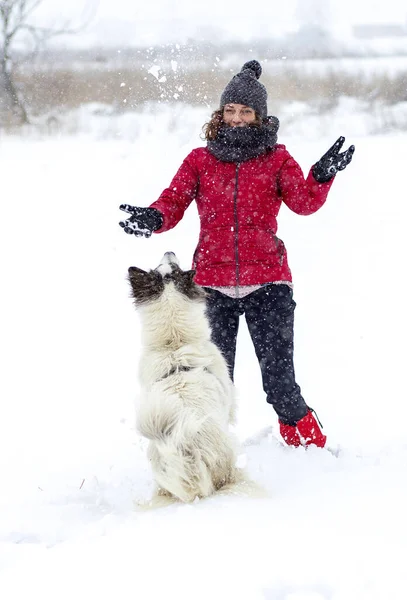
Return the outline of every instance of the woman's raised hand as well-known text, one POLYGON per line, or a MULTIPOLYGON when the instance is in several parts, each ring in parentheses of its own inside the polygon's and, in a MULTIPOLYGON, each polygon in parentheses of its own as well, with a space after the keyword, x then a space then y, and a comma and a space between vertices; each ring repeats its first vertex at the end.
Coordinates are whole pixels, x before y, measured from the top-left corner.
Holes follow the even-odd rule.
POLYGON ((130 218, 119 222, 119 224, 127 234, 132 234, 138 237, 150 237, 152 233, 161 227, 163 223, 163 218, 161 212, 154 208, 136 207, 126 204, 121 204, 119 208, 125 212, 131 215, 130 218))
POLYGON ((339 152, 343 145, 346 137, 341 136, 335 143, 321 158, 312 168, 312 172, 315 179, 320 183, 325 183, 332 179, 338 171, 345 169, 347 165, 351 162, 355 148, 352 144, 346 151, 341 153, 339 152))

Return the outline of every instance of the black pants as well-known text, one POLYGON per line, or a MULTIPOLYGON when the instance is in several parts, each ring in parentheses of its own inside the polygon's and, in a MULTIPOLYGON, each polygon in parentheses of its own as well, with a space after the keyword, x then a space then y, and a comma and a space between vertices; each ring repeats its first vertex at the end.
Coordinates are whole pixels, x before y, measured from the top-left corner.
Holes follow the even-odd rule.
POLYGON ((231 298, 215 290, 207 288, 207 314, 212 331, 212 339, 221 351, 227 361, 232 379, 234 370, 237 336, 240 316, 244 314, 259 363, 262 375, 263 388, 267 396, 267 402, 273 406, 280 420, 286 424, 295 425, 309 410, 301 394, 300 387, 296 384, 293 360, 293 333, 295 304, 291 288, 283 284, 269 284, 240 299, 231 298))

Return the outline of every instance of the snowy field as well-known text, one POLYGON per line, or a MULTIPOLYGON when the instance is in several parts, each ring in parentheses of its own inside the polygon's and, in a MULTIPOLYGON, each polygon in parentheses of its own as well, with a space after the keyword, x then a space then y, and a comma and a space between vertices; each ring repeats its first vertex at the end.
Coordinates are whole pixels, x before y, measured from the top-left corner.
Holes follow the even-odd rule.
MULTIPOLYGON (((367 136, 368 125, 348 107, 347 119, 338 115, 316 131, 312 120, 280 132, 280 142, 285 144, 306 171, 341 134, 357 146, 353 162, 334 184, 326 205, 315 216, 299 217, 282 207, 279 232, 286 244, 295 284, 296 314, 296 373, 307 403, 317 410, 330 444, 343 448, 338 458, 321 449, 286 449, 270 438, 245 449, 248 473, 268 491, 267 498, 216 497, 187 506, 177 505, 156 511, 140 512, 135 504, 150 497, 153 485, 143 441, 134 431, 134 403, 138 390, 136 367, 140 350, 138 318, 130 299, 126 275, 128 266, 156 267, 164 251, 173 250, 188 269, 198 234, 197 212, 192 205, 176 229, 146 241, 126 236, 117 224, 122 216, 117 206, 123 202, 146 205, 156 199, 190 149, 202 143, 198 133, 209 112, 188 110, 183 116, 164 111, 156 117, 139 118, 136 130, 113 121, 110 137, 89 120, 87 134, 0 139, 1 206, 0 237, 2 263, 0 325, 2 353, 0 440, 0 597, 5 600, 125 599, 229 600, 364 600, 403 599, 406 593, 407 407, 405 387, 401 385, 407 324, 404 296, 406 204, 401 175, 405 172, 407 133, 367 136)), ((238 342, 236 381, 239 399, 238 436, 242 440, 277 420, 262 391, 258 366, 243 322, 238 342)))

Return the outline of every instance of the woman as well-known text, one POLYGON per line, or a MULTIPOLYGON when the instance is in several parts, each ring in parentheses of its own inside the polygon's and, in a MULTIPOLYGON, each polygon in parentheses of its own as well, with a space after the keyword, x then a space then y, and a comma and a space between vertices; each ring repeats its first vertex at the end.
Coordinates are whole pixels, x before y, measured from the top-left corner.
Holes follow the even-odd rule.
POLYGON ((267 91, 258 80, 262 71, 260 64, 253 60, 244 64, 241 71, 229 82, 221 96, 220 106, 204 129, 207 145, 193 150, 185 159, 170 185, 149 208, 120 205, 121 209, 131 214, 130 218, 120 223, 126 233, 149 237, 153 232, 162 233, 172 228, 179 222, 190 203, 196 201, 201 225, 200 238, 192 261, 196 272, 195 281, 208 291, 207 310, 213 338, 227 360, 232 378, 234 367, 239 317, 244 314, 260 366, 267 400, 274 408, 278 416, 281 435, 287 444, 293 446, 307 445, 325 446, 326 439, 314 414, 303 398, 295 377, 293 361, 293 332, 295 303, 293 299, 292 280, 284 244, 277 236, 277 218, 282 202, 298 215, 314 214, 324 203, 336 173, 346 167, 352 159, 354 146, 340 153, 345 138, 340 138, 312 168, 306 180, 299 166, 283 145, 277 144, 278 118, 267 116, 267 91))

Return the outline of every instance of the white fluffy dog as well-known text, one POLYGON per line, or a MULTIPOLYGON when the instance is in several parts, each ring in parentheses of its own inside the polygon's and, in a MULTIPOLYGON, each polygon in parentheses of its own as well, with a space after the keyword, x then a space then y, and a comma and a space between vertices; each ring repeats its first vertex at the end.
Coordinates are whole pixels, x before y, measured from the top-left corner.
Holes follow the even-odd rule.
POLYGON ((229 425, 234 422, 235 405, 234 388, 229 376, 226 362, 217 347, 210 341, 210 330, 205 314, 205 294, 203 289, 193 282, 194 271, 182 271, 174 253, 167 251, 156 269, 146 272, 136 267, 129 267, 129 278, 133 297, 141 318, 142 328, 142 354, 140 362, 140 382, 142 390, 137 416, 137 427, 141 434, 150 440, 148 452, 159 493, 186 502, 209 496, 218 490, 233 486, 243 478, 236 466, 236 452, 233 435, 229 431, 229 425))

